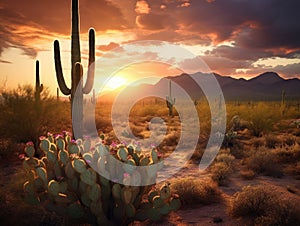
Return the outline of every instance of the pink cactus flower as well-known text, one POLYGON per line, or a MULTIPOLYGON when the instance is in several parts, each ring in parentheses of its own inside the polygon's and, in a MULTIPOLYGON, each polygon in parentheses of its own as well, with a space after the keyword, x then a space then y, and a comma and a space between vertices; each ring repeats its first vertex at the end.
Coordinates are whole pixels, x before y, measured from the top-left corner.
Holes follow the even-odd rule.
POLYGON ((25 154, 19 154, 18 158, 19 156, 19 160, 20 158, 21 160, 25 159, 25 154))

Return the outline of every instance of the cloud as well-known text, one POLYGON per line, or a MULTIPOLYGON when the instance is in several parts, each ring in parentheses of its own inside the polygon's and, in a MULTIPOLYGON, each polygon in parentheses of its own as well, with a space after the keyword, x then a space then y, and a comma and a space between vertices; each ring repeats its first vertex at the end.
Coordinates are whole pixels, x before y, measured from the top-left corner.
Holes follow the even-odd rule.
MULTIPOLYGON (((62 1, 58 0, 46 1, 30 0, 26 1, 12 0, 2 0, 0 10, 0 57, 4 49, 11 47, 20 48, 27 56, 34 58, 37 54, 36 40, 52 37, 53 40, 58 37, 65 36, 70 34, 70 26, 71 22, 70 13, 70 1, 62 1)), ((87 32, 89 27, 93 27, 98 31, 104 31, 110 29, 114 29, 121 30, 126 28, 126 22, 122 15, 120 9, 115 6, 110 2, 103 0, 94 1, 92 0, 82 0, 80 3, 80 31, 87 32)))
POLYGON ((138 0, 136 3, 136 5, 135 12, 139 14, 149 14, 151 9, 150 8, 147 2, 148 1, 142 0, 138 0))
POLYGON ((13 62, 9 61, 3 60, 0 59, 0 63, 12 64, 11 63, 13 62))
MULTIPOLYGON (((204 57, 213 69, 218 70, 223 74, 236 73, 236 68, 242 68, 250 70, 257 70, 251 65, 258 60, 271 57, 300 58, 300 16, 299 12, 300 2, 296 0, 288 0, 283 2, 274 0, 259 0, 245 1, 229 0, 225 1, 207 0, 109 0, 80 0, 81 32, 86 33, 89 27, 94 27, 98 33, 108 30, 115 30, 134 33, 135 37, 129 41, 150 39, 177 42, 192 46, 199 45, 212 46, 212 50, 204 57), (230 47, 227 43, 231 43, 230 47)), ((13 47, 22 49, 25 54, 31 57, 35 57, 38 49, 34 42, 41 38, 54 41, 55 37, 69 36, 70 30, 70 1, 49 0, 45 1, 31 0, 26 1, 14 0, 2 0, 0 4, 0 55, 6 48, 13 47)), ((113 43, 106 46, 98 46, 98 51, 108 50, 119 44, 113 43)), ((284 71, 289 75, 293 74, 291 65, 284 68, 274 68, 284 71)))
POLYGON ((120 45, 116 43, 112 42, 111 42, 107 45, 99 45, 98 44, 97 49, 101 51, 106 52, 115 48, 119 47, 120 45))
POLYGON ((257 49, 243 48, 239 46, 234 46, 220 45, 212 50, 205 53, 209 56, 223 57, 226 58, 233 60, 254 60, 254 61, 260 58, 266 58, 274 55, 271 51, 257 49))
POLYGON ((139 27, 144 29, 151 30, 161 30, 167 27, 169 22, 168 18, 170 18, 167 16, 154 13, 150 13, 152 14, 144 14, 137 16, 136 22, 139 27))

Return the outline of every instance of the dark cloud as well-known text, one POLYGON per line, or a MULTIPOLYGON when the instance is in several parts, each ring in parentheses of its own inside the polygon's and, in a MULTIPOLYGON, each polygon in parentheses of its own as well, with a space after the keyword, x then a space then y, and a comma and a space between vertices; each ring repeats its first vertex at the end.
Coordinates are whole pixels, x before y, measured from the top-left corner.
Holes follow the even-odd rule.
POLYGON ((236 69, 240 69, 252 67, 252 63, 254 63, 254 61, 248 60, 249 61, 245 60, 241 59, 242 60, 235 60, 224 57, 218 56, 220 57, 212 56, 201 56, 202 60, 206 63, 213 72, 216 72, 223 75, 228 75, 235 74, 236 70, 236 69))
MULTIPOLYGON (((56 0, 48 1, 30 0, 26 1, 20 0, 2 0, 0 4, 0 56, 5 48, 14 47, 23 50, 24 54, 34 58, 38 54, 34 44, 34 39, 40 39, 44 36, 66 35, 70 35, 70 13, 71 1, 64 1, 56 0)), ((80 31, 86 33, 90 27, 94 27, 99 32, 111 29, 116 29, 120 30, 126 28, 126 22, 122 16, 121 11, 111 3, 104 0, 92 1, 94 0, 80 0, 80 31)))
MULTIPOLYGON (((81 32, 86 33, 91 26, 95 28, 98 34, 108 29, 123 30, 136 33, 136 40, 160 40, 183 43, 189 45, 210 45, 214 46, 213 50, 209 51, 204 58, 212 69, 224 74, 237 73, 236 69, 243 68, 253 72, 258 69, 252 65, 259 59, 272 57, 295 58, 300 58, 300 12, 300 0, 287 0, 283 1, 277 0, 254 0, 250 1, 234 0, 143 0, 139 10, 136 10, 136 0, 125 1, 121 0, 80 0, 81 32), (225 42, 229 42, 234 44, 229 47, 225 42)), ((14 47, 22 49, 25 54, 34 58, 38 50, 33 45, 31 41, 43 36, 70 35, 70 0, 66 1, 53 0, 49 1, 27 0, 2 0, 0 4, 0 56, 5 48, 14 47)), ((286 66, 275 68, 291 76, 296 73, 297 65, 286 66)), ((98 51, 105 51, 118 45, 111 42, 108 46, 98 46, 98 51)))
POLYGON ((250 60, 254 61, 260 58, 265 58, 273 56, 273 54, 271 51, 255 49, 245 48, 243 48, 239 46, 230 46, 222 45, 217 47, 210 51, 207 51, 206 54, 210 56, 222 57, 227 58, 233 60, 242 60, 240 59, 246 60, 250 60))
POLYGON ((148 0, 150 7, 158 10, 163 3, 165 5, 164 9, 159 11, 161 16, 169 17, 168 21, 172 23, 172 30, 165 26, 163 32, 161 27, 154 33, 151 25, 152 21, 151 17, 144 17, 143 23, 148 25, 149 30, 153 31, 148 35, 151 37, 160 35, 161 39, 165 39, 165 35, 177 32, 173 37, 167 36, 171 42, 181 40, 187 44, 201 44, 204 42, 215 45, 221 42, 227 41, 234 42, 235 46, 231 48, 223 47, 218 48, 210 54, 220 55, 232 59, 255 59, 271 57, 275 55, 295 58, 299 58, 300 44, 300 13, 297 12, 300 7, 300 2, 296 0, 288 0, 283 2, 278 0, 267 0, 239 1, 235 0, 219 1, 191 0, 189 7, 182 8, 178 8, 179 1, 172 0, 166 1, 148 0), (194 37, 192 41, 188 37, 194 37), (297 54, 290 53, 297 51, 297 54))

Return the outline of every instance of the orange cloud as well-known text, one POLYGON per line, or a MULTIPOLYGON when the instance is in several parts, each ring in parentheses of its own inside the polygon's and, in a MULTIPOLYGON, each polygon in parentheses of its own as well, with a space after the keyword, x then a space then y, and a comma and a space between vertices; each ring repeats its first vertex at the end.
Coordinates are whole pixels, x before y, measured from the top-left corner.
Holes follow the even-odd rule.
POLYGON ((145 0, 140 0, 136 2, 136 5, 135 12, 139 14, 149 14, 151 10, 148 4, 145 0))

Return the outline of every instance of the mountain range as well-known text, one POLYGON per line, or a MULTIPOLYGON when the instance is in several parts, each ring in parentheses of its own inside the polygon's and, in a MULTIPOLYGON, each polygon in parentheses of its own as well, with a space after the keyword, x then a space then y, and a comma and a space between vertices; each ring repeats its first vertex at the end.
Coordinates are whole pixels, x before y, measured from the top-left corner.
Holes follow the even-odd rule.
MULTIPOLYGON (((242 78, 236 79, 228 76, 224 76, 214 73, 214 75, 220 86, 226 101, 277 101, 281 100, 283 91, 288 100, 300 100, 300 80, 296 78, 290 79, 284 79, 274 72, 266 72, 248 80, 242 78)), ((180 75, 161 78, 155 85, 143 84, 132 87, 127 87, 125 91, 118 98, 125 99, 141 96, 142 93, 145 96, 161 96, 163 99, 169 92, 169 80, 172 80, 172 96, 177 97, 182 95, 182 91, 177 87, 180 87, 188 93, 191 99, 201 99, 204 95, 198 84, 200 84, 206 87, 211 86, 211 78, 212 74, 208 74, 199 72, 191 75, 184 73, 180 75)), ((210 88, 215 90, 215 85, 210 88)), ((111 96, 109 93, 104 96, 111 96)))

